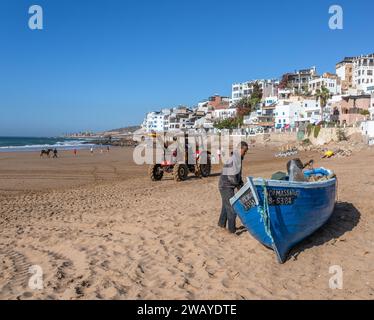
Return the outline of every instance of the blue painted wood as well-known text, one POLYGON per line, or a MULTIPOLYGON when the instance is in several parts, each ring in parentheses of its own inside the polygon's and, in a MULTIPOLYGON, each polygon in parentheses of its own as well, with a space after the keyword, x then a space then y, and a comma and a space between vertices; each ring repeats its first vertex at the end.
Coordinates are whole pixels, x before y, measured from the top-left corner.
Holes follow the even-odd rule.
POLYGON ((331 216, 334 210, 336 195, 336 178, 320 182, 296 182, 256 179, 249 178, 247 183, 230 201, 232 206, 251 235, 264 245, 275 250, 279 263, 284 263, 287 259, 288 252, 295 245, 310 235, 323 225, 331 216), (268 198, 269 209, 268 216, 270 220, 270 230, 266 229, 264 217, 261 213, 266 205, 264 193, 268 193, 268 198), (254 201, 255 198, 258 202, 254 201))

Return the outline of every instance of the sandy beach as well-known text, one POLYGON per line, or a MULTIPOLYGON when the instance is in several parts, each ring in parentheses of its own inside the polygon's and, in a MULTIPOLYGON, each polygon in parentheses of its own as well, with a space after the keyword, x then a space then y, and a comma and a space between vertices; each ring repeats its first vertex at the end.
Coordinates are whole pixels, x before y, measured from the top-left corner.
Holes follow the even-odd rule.
MULTIPOLYGON (((109 153, 79 151, 77 158, 70 152, 62 152, 59 159, 40 159, 39 153, 0 153, 0 299, 320 299, 374 299, 374 180, 374 149, 367 149, 350 157, 321 160, 320 154, 309 152, 298 154, 304 161, 314 158, 317 166, 324 166, 333 169, 339 178, 338 199, 335 212, 327 224, 292 250, 290 259, 283 265, 277 263, 274 253, 260 244, 245 231, 236 237, 217 227, 221 203, 217 187, 220 170, 219 166, 214 167, 214 175, 205 179, 191 178, 179 184, 167 176, 162 182, 151 182, 147 175, 147 166, 136 166, 132 161, 132 148, 115 148, 109 153), (329 288, 329 268, 334 265, 342 266, 344 274, 344 286, 342 290, 334 290, 329 288), (31 290, 27 284, 30 278, 29 267, 39 265, 43 273, 43 290, 31 290)), ((244 163, 244 175, 270 177, 274 171, 285 170, 286 160, 274 157, 275 149, 257 146, 249 151, 244 163)))

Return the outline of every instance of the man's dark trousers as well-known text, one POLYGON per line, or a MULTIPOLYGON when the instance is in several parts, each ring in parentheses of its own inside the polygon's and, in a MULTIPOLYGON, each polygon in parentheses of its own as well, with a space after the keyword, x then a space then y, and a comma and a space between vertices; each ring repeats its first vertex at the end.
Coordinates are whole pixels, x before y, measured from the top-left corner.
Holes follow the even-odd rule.
POLYGON ((228 230, 232 233, 236 233, 236 214, 230 204, 230 198, 234 197, 235 191, 234 193, 234 188, 219 188, 222 200, 222 206, 221 213, 218 224, 219 226, 225 228, 227 222, 228 226, 228 230))

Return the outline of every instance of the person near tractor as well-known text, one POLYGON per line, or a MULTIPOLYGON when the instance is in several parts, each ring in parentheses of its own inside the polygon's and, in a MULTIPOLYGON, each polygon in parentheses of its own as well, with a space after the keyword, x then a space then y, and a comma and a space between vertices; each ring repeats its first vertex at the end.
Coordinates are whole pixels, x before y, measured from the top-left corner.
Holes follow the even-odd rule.
POLYGON ((220 177, 219 184, 219 189, 222 200, 222 207, 221 212, 218 223, 218 226, 224 228, 227 226, 230 233, 235 234, 236 230, 236 214, 230 204, 230 199, 235 195, 235 189, 239 190, 243 186, 242 173, 242 162, 249 148, 246 142, 242 141, 238 146, 238 150, 235 150, 230 157, 224 164, 222 173, 220 177))

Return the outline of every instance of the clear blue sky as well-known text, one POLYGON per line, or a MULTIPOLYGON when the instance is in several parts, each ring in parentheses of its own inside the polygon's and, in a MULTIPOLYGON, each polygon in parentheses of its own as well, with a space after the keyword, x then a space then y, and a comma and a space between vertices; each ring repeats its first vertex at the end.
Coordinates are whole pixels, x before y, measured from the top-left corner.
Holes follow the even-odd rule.
POLYGON ((193 105, 212 94, 231 95, 231 83, 256 78, 279 77, 285 72, 316 65, 319 72, 334 71, 335 63, 345 56, 374 52, 373 38, 374 26, 372 17, 374 10, 374 0, 339 0, 335 1, 313 0, 258 1, 240 0, 70 0, 0 0, 0 135, 47 136, 82 130, 102 130, 140 123, 145 113, 152 110, 182 104, 193 105), (40 4, 44 10, 44 31, 31 31, 28 27, 28 8, 33 4, 40 4), (336 3, 344 8, 344 30, 333 31, 328 28, 329 6, 336 3))

